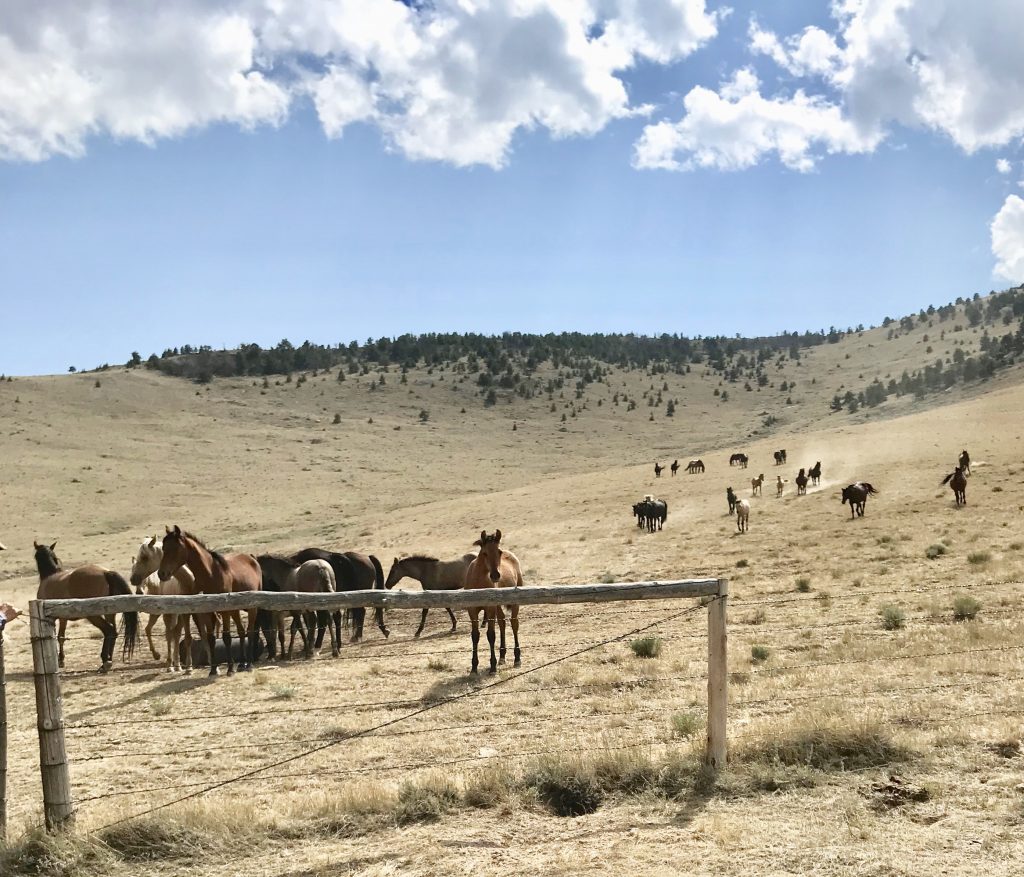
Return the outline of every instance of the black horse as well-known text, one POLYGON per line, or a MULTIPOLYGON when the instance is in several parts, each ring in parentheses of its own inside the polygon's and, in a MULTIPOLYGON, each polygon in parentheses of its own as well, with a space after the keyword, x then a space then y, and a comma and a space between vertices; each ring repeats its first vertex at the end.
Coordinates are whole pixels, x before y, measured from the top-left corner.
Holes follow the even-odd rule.
POLYGON ((650 532, 662 529, 668 513, 667 502, 660 500, 646 499, 633 505, 633 512, 638 520, 638 526, 645 527, 650 532))
POLYGON ((875 495, 879 493, 870 483, 864 482, 857 482, 842 489, 842 504, 849 502, 851 507, 851 519, 855 516, 863 516, 865 511, 866 500, 869 495, 875 495))
POLYGON ((655 473, 656 477, 660 477, 661 473, 665 467, 661 466, 660 463, 656 462, 654 468, 655 473))
MULTIPOLYGON (((290 556, 290 561, 301 564, 309 560, 318 559, 327 561, 334 570, 337 592, 384 588, 384 574, 380 562, 375 556, 352 552, 337 553, 317 548, 307 548, 290 556)), ((358 607, 353 609, 351 615, 353 627, 352 642, 357 642, 362 639, 366 608, 358 607)), ((378 627, 386 638, 390 633, 384 621, 383 609, 378 606, 375 610, 375 619, 378 627)), ((336 611, 333 615, 333 623, 340 643, 341 613, 336 611)), ((321 648, 326 627, 321 627, 318 621, 316 648, 321 648)))
POLYGON ((821 477, 821 462, 817 461, 814 467, 808 470, 808 475, 813 486, 819 486, 821 477))
POLYGON ((748 463, 748 457, 746 454, 737 452, 732 454, 730 457, 729 466, 738 465, 742 468, 746 468, 748 463))
POLYGON ((726 488, 726 494, 730 515, 734 514, 735 505, 737 501, 737 497, 734 493, 732 486, 726 488))
POLYGON ((958 466, 962 471, 965 476, 969 476, 971 474, 970 465, 970 457, 967 450, 963 449, 958 461, 958 466))
POLYGON ((801 468, 795 478, 795 482, 797 487, 797 495, 805 495, 807 486, 809 479, 805 473, 805 469, 801 468))
POLYGON ((785 449, 781 449, 774 452, 773 454, 776 465, 784 465, 787 461, 787 453, 785 449))
POLYGON ((698 459, 690 461, 686 467, 688 474, 701 473, 705 472, 705 465, 702 460, 698 459))
POLYGON ((954 493, 956 505, 958 506, 966 504, 966 491, 967 481, 966 476, 962 468, 958 466, 953 473, 946 476, 941 483, 942 485, 949 484, 954 493))
POLYGON ((679 468, 679 463, 677 459, 672 462, 670 469, 671 469, 671 474, 673 477, 676 475, 679 468))

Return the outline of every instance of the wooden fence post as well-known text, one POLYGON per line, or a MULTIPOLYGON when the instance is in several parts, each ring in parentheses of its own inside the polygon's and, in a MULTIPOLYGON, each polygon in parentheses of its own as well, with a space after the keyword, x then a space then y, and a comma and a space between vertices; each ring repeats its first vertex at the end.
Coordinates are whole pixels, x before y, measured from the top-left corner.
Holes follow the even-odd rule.
POLYGON ((53 621, 45 618, 40 601, 31 601, 29 607, 33 668, 40 752, 40 761, 45 823, 49 832, 71 827, 74 821, 69 774, 65 743, 62 699, 58 663, 58 651, 53 621))
POLYGON ((724 767, 727 759, 727 688, 728 682, 727 659, 727 614, 728 580, 720 579, 718 597, 712 598, 708 606, 708 728, 706 760, 709 767, 716 769, 724 767))
POLYGON ((0 844, 7 841, 7 799, 8 735, 5 667, 4 660, 4 634, 0 628, 0 844))

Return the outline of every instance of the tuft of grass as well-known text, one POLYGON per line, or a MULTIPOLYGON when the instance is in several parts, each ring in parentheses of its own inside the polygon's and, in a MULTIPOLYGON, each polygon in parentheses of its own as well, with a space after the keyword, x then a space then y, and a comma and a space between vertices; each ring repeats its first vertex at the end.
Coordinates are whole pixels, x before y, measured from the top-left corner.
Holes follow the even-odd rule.
POLYGON ((797 592, 808 593, 811 589, 811 580, 807 577, 801 577, 796 579, 795 585, 797 592))
POLYGON ((502 805, 510 799, 514 793, 515 782, 513 777, 506 766, 493 763, 473 771, 466 780, 463 795, 464 804, 477 809, 491 809, 502 805))
POLYGON ((672 715, 671 720, 671 726, 674 736, 684 739, 690 739, 696 736, 704 725, 703 717, 697 714, 690 712, 680 712, 672 715))
POLYGON ((757 625, 764 624, 767 619, 767 613, 763 608, 759 608, 752 613, 744 617, 743 623, 751 625, 757 625))
POLYGON ((172 704, 169 698, 165 697, 155 697, 150 702, 150 711, 153 716, 164 716, 170 713, 172 708, 172 704))
POLYGON ((609 572, 605 572, 598 577, 598 583, 609 584, 614 583, 618 580, 615 575, 609 572))
POLYGON ((879 615, 882 621, 882 625, 884 629, 889 631, 901 629, 905 626, 905 612, 899 607, 892 604, 886 604, 879 609, 879 615))
POLYGON ((643 637, 635 639, 630 642, 630 647, 636 657, 650 659, 657 658, 661 652, 663 643, 661 637, 643 637))
POLYGON ((442 658, 432 658, 428 660, 427 665, 428 669, 439 672, 446 672, 452 670, 452 665, 442 658))
POLYGON ((272 690, 274 699, 287 700, 293 699, 296 695, 296 690, 294 686, 286 684, 279 684, 272 686, 272 690))
POLYGON ((7 877, 41 877, 48 874, 57 877, 76 877, 87 874, 103 875, 113 873, 116 867, 116 858, 110 849, 87 834, 66 833, 50 834, 38 827, 8 844, 0 843, 0 873, 7 877))
POLYGON ((968 563, 975 566, 982 565, 991 561, 992 557, 990 551, 979 551, 968 554, 967 559, 968 563))
POLYGON ((925 554, 928 559, 935 559, 943 555, 945 555, 947 550, 945 545, 940 543, 932 544, 925 550, 925 554))
POLYGON ((592 764, 581 760, 567 761, 543 759, 524 777, 524 786, 534 789, 540 802, 555 814, 563 817, 584 815, 595 812, 603 802, 605 795, 592 764))
POLYGON ((749 561, 746 559, 741 559, 736 561, 735 568, 747 568, 749 565, 749 561))
POLYGON ((767 646, 756 644, 751 646, 751 659, 753 663, 762 663, 770 657, 770 650, 767 646))
POLYGON ((969 595, 960 595, 953 600, 953 618, 957 621, 973 620, 981 609, 982 605, 977 599, 969 595))
POLYGON ((804 766, 823 771, 864 769, 909 759, 912 753, 894 742, 889 730, 880 724, 870 722, 858 724, 845 721, 841 724, 819 724, 786 732, 774 733, 766 740, 733 749, 733 758, 739 762, 753 764, 773 764, 787 766, 804 766))
POLYGON ((100 833, 100 840, 127 862, 139 862, 189 858, 212 848, 214 837, 210 832, 200 830, 184 821, 142 817, 112 826, 100 833))
POLYGON ((398 800, 395 810, 395 820, 400 825, 435 822, 459 803, 460 797, 457 789, 443 775, 416 783, 406 782, 399 789, 398 800))

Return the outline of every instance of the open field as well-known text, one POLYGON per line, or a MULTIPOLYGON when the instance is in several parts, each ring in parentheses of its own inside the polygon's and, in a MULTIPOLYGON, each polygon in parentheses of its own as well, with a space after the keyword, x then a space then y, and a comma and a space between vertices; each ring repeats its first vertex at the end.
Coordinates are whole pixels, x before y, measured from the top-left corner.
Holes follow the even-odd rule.
MULTIPOLYGON (((295 549, 313 544, 372 552, 385 564, 401 553, 462 554, 482 529, 501 528, 532 584, 718 575, 730 578, 731 766, 714 784, 694 766, 704 728, 705 613, 666 603, 523 610, 524 671, 643 626, 663 641, 659 658, 638 659, 624 642, 612 643, 356 740, 346 736, 490 682, 470 680, 468 625, 450 636, 443 612, 432 613, 423 639, 413 641, 414 614, 394 613, 388 642, 370 624, 364 644, 344 647, 342 659, 286 664, 215 681, 166 675, 141 652, 131 667, 97 677, 99 642, 82 622, 70 627, 64 693, 79 829, 93 829, 255 767, 336 741, 337 745, 153 816, 174 832, 150 836, 151 862, 133 851, 65 851, 74 874, 118 868, 153 875, 192 872, 198 855, 227 874, 465 874, 486 868, 527 874, 756 873, 847 874, 1018 873, 1024 864, 1021 720, 1024 715, 1024 576, 1022 411, 1024 388, 1013 371, 940 407, 904 399, 855 416, 827 414, 832 394, 927 360, 914 333, 889 342, 878 329, 783 364, 772 387, 717 400, 718 378, 616 371, 577 401, 567 382, 564 398, 502 401, 490 409, 450 371, 411 371, 405 386, 392 371, 383 386, 312 376, 302 385, 218 379, 209 389, 139 371, 43 378, 0 384, 4 470, 0 597, 25 605, 35 591, 31 540, 54 541, 66 566, 95 560, 125 571, 139 540, 177 522, 216 547, 250 551, 295 549), (546 807, 539 768, 587 774, 596 765, 605 785, 597 812, 566 820, 546 807), (965 446, 975 460, 966 509, 957 509, 940 481, 965 446), (763 471, 767 480, 742 537, 726 512, 725 485, 750 498, 750 479, 763 471), (670 504, 666 530, 650 535, 635 528, 629 506, 647 492, 670 504), (865 479, 881 490, 858 521, 839 503, 838 487, 865 479), (654 478, 653 463, 700 456, 708 466, 705 475, 654 478), (792 476, 820 459, 824 484, 796 498, 792 476), (954 600, 968 593, 982 604, 975 620, 954 620, 954 600), (651 387, 680 402, 672 419, 641 395, 651 387), (729 469, 732 449, 750 454, 750 469, 729 469), (633 412, 611 401, 617 391, 639 401, 633 412), (790 464, 775 469, 770 452, 785 446, 790 464), (777 473, 789 479, 783 499, 774 497, 777 473)), ((27 628, 14 625, 6 644, 12 742, 10 792, 14 835, 40 820, 38 774, 27 628)))

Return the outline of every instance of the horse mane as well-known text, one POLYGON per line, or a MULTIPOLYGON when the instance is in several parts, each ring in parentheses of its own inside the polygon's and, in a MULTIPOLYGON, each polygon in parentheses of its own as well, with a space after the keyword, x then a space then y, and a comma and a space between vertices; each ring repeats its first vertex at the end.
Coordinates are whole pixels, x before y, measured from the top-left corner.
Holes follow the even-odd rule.
POLYGON ((223 554, 210 548, 198 537, 194 534, 188 531, 182 531, 182 535, 192 540, 209 553, 217 564, 223 568, 228 569, 228 564, 227 560, 223 554))
POLYGON ((439 558, 433 556, 421 554, 414 554, 416 555, 411 555, 400 558, 400 561, 412 561, 435 562, 439 562, 439 558))

